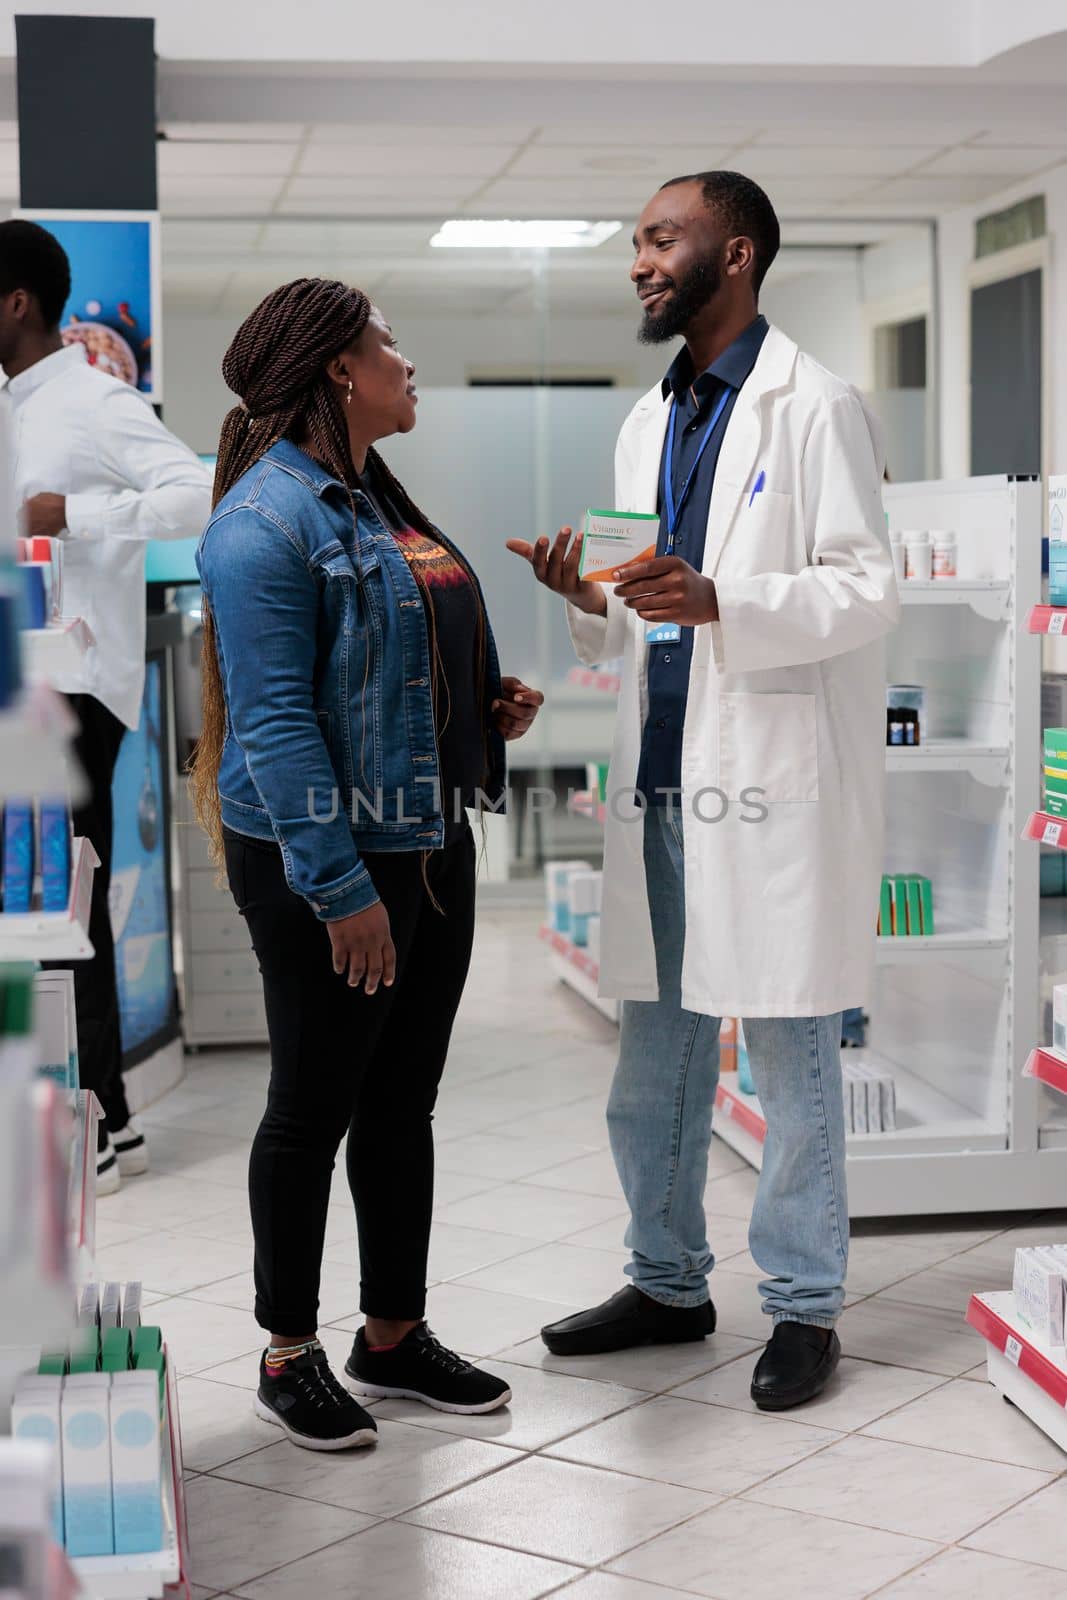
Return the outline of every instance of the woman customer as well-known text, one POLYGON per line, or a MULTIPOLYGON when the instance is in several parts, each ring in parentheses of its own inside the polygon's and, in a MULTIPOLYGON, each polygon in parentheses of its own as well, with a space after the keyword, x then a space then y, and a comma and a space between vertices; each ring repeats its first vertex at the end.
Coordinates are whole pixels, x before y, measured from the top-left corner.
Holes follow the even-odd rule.
POLYGON ((375 1422, 333 1375, 316 1335, 319 1281, 333 1163, 343 1138, 358 1227, 364 1326, 344 1370, 357 1394, 415 1398, 444 1411, 480 1414, 508 1403, 508 1386, 441 1346, 424 1321, 433 1184, 432 1111, 469 963, 474 921, 475 845, 464 807, 481 790, 493 804, 504 792, 504 742, 529 728, 543 697, 514 678, 501 679, 480 587, 465 557, 420 513, 373 448, 375 441, 415 426, 414 368, 400 353, 387 322, 360 291, 330 280, 300 279, 271 293, 241 326, 225 358, 222 373, 241 401, 222 425, 213 513, 197 554, 204 594, 204 728, 193 768, 194 799, 248 927, 263 977, 271 1050, 268 1106, 253 1143, 250 1167, 257 1320, 272 1336, 262 1358, 256 1411, 303 1447, 328 1451, 374 1442, 375 1422))

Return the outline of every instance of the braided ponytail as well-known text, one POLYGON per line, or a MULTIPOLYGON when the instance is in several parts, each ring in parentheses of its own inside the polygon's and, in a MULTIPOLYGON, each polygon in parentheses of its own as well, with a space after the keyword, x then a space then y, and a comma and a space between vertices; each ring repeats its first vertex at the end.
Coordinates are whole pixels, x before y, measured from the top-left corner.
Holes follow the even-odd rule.
MULTIPOLYGON (((356 476, 345 418, 334 389, 325 374, 326 362, 353 344, 370 319, 371 303, 361 291, 332 280, 301 278, 280 287, 265 298, 240 326, 223 360, 223 377, 242 402, 228 413, 222 425, 213 491, 214 506, 280 438, 308 438, 317 456, 351 492, 356 476)), ((213 621, 206 599, 203 606, 202 673, 203 729, 189 766, 191 794, 196 818, 209 837, 217 865, 222 866, 223 850, 218 775, 226 733, 226 705, 213 621)))

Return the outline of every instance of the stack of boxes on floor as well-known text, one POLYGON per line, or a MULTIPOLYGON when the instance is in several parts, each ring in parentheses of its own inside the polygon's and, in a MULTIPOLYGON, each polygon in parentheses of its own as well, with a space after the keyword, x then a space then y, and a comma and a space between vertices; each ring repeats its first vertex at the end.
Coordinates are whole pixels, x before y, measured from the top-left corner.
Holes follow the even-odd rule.
POLYGON ((11 1428, 16 1441, 40 1442, 52 1446, 53 1473, 50 1502, 51 1535, 72 1557, 153 1553, 163 1545, 161 1483, 165 1360, 159 1328, 140 1325, 140 1284, 87 1286, 80 1300, 77 1329, 67 1349, 43 1354, 36 1373, 22 1377, 16 1386, 11 1428))

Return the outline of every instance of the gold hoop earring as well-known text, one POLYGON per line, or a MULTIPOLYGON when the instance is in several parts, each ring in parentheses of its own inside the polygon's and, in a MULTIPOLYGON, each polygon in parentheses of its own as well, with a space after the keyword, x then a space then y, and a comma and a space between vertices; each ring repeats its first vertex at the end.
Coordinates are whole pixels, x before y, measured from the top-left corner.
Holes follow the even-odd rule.
POLYGON ((350 405, 351 403, 353 392, 353 381, 349 379, 346 400, 346 405, 350 405))

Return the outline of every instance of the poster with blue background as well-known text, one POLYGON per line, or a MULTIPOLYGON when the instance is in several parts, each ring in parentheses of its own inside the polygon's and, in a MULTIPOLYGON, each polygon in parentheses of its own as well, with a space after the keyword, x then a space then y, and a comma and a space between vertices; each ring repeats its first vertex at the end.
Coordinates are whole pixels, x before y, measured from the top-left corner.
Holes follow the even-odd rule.
POLYGON ((148 658, 140 725, 124 735, 112 783, 114 815, 112 876, 109 902, 114 939, 124 1061, 131 1067, 177 1034, 177 1016, 168 879, 169 868, 164 804, 163 693, 163 658, 148 658))
POLYGON ((72 292, 60 322, 64 342, 84 344, 91 364, 131 384, 154 400, 161 400, 159 335, 158 216, 153 213, 82 213, 47 211, 21 211, 16 214, 37 222, 57 238, 70 258, 72 292))

